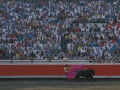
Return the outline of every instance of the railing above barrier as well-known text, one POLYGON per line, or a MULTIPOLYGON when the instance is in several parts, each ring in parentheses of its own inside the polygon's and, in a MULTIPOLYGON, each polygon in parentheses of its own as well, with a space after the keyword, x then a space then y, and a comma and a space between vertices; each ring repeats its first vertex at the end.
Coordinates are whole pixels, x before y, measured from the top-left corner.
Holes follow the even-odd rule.
POLYGON ((50 60, 38 59, 30 59, 26 60, 25 58, 25 60, 15 59, 9 60, 11 59, 7 60, 1 59, 0 62, 0 64, 55 64, 53 63, 58 64, 66 64, 64 63, 72 64, 76 64, 80 63, 78 64, 83 63, 83 64, 92 63, 103 63, 104 60, 104 63, 116 63, 120 63, 120 61, 118 60, 114 60, 116 61, 112 62, 112 60, 107 60, 109 59, 103 60, 101 60, 97 61, 99 60, 87 59, 69 59, 65 60, 61 59, 56 59, 58 60, 54 59, 49 61, 50 60))
POLYGON ((57 64, 62 63, 67 63, 65 62, 70 63, 79 63, 77 62, 82 63, 89 63, 89 59, 80 59, 82 60, 78 59, 74 59, 64 60, 60 59, 56 60, 52 60, 48 61, 50 60, 46 60, 40 59, 41 60, 36 59, 30 60, 31 59, 27 60, 20 60, 15 59, 11 60, 0 60, 0 64, 38 64, 45 63, 43 64, 48 63, 59 63, 57 64))

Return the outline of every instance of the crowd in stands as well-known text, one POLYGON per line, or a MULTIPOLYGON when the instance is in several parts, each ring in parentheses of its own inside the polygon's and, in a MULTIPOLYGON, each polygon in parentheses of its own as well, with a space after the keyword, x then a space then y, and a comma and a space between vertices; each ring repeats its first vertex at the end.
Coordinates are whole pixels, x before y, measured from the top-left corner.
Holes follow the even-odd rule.
POLYGON ((120 4, 119 0, 0 0, 0 59, 49 59, 47 60, 55 59, 64 59, 62 60, 71 59, 89 59, 98 60, 95 62, 117 62, 115 61, 116 59, 118 63, 119 62, 120 56, 120 11, 119 13, 120 4), (99 22, 101 25, 100 27, 98 24, 99 22))

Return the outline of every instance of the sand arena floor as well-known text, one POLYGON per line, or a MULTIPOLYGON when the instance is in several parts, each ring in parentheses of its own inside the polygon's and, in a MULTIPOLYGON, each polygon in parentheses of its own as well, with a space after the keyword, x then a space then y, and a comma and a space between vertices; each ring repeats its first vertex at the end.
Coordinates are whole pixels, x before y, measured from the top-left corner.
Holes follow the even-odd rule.
POLYGON ((81 80, 78 82, 77 82, 73 80, 69 82, 66 79, 62 80, 56 80, 52 79, 48 80, 47 79, 43 80, 45 79, 39 80, 41 79, 31 80, 27 80, 21 79, 23 80, 0 80, 0 90, 120 90, 120 81, 119 79, 113 80, 100 80, 100 79, 95 82, 92 81, 88 82, 85 80, 81 80))

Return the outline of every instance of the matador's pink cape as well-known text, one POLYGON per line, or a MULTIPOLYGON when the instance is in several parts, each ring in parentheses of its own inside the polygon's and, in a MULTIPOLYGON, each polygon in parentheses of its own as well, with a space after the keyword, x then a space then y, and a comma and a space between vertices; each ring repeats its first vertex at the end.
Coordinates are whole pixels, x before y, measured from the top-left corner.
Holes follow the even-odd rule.
POLYGON ((74 79, 76 75, 76 71, 79 70, 83 70, 84 69, 84 65, 82 64, 80 65, 73 65, 68 72, 67 77, 69 79, 74 79))

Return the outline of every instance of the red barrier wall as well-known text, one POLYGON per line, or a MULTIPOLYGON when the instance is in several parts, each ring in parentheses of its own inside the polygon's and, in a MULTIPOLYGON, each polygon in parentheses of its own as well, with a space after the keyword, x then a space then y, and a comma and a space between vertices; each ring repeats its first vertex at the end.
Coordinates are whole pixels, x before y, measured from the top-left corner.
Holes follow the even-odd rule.
MULTIPOLYGON (((34 65, 0 65, 0 76, 65 76, 65 72, 63 71, 64 65, 36 65, 32 64, 34 65)), ((90 68, 95 70, 96 72, 96 76, 120 76, 120 65, 118 64, 110 64, 112 65, 108 64, 110 65, 104 64, 106 65, 98 64, 92 64, 90 65, 85 65, 85 68, 90 68)))

